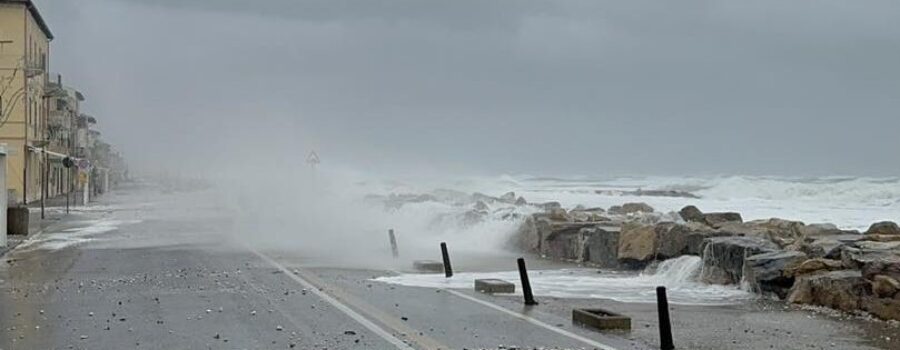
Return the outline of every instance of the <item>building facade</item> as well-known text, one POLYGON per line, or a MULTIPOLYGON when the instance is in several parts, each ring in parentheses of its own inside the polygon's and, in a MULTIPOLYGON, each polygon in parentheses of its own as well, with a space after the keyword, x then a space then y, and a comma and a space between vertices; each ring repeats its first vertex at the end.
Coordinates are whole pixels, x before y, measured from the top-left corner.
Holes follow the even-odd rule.
POLYGON ((51 198, 65 194, 75 189, 75 176, 74 169, 65 167, 63 163, 63 159, 74 154, 77 148, 77 137, 78 121, 81 116, 80 103, 85 100, 84 95, 75 89, 63 85, 61 76, 57 75, 57 83, 51 83, 52 96, 49 105, 49 117, 47 129, 49 141, 44 156, 47 168, 45 173, 47 197, 51 198))
POLYGON ((45 153, 34 150, 43 149, 50 144, 49 121, 49 105, 53 90, 48 75, 50 51, 50 43, 53 39, 52 33, 31 0, 0 0, 0 143, 5 143, 9 153, 7 160, 7 186, 10 202, 25 203, 40 199, 42 195, 42 180, 46 173, 48 161, 45 153))

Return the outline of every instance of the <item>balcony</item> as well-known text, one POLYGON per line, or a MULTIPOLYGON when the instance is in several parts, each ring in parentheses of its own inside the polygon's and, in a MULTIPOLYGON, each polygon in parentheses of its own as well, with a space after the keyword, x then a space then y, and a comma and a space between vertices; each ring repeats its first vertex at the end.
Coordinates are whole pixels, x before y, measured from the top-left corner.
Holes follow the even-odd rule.
POLYGON ((26 63, 24 70, 25 74, 27 78, 33 78, 41 75, 45 73, 45 65, 40 61, 34 61, 26 63))
POLYGON ((69 128, 69 124, 70 119, 68 114, 66 111, 54 110, 55 111, 50 111, 49 116, 49 127, 57 130, 61 129, 66 130, 69 128))

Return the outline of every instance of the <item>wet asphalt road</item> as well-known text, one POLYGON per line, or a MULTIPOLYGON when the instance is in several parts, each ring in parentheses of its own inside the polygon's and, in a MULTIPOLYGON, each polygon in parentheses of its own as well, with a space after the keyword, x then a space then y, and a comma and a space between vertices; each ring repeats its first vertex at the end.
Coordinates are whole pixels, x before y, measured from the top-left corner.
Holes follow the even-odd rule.
POLYGON ((169 204, 185 200, 190 194, 146 194, 144 189, 113 193, 89 208, 80 208, 3 257, 0 276, 0 349, 291 349, 472 349, 523 346, 530 348, 590 349, 609 344, 620 350, 648 348, 636 341, 602 335, 573 327, 567 319, 546 314, 527 316, 529 309, 512 308, 504 313, 447 291, 422 288, 396 287, 367 280, 390 272, 304 267, 304 256, 267 251, 258 252, 231 242, 221 234, 232 223, 211 203, 192 204, 191 210, 169 204))
MULTIPOLYGON (((511 347, 561 349, 652 349, 657 339, 654 305, 604 301, 543 298, 540 307, 526 308, 515 296, 488 296, 465 290, 402 287, 369 281, 392 272, 381 269, 349 268, 291 249, 250 249, 233 236, 254 234, 234 229, 233 216, 214 200, 197 200, 197 193, 165 193, 145 188, 114 192, 88 208, 80 208, 0 259, 0 349, 495 349, 511 347), (569 318, 572 306, 599 306, 633 316, 633 332, 599 334, 573 325, 569 318)), ((884 323, 841 319, 764 303, 724 307, 672 306, 677 342, 682 349, 899 349, 900 330, 884 323)), ((468 270, 481 266, 504 269, 492 261, 460 258, 459 269, 468 270)), ((532 261, 535 267, 554 267, 552 262, 532 261)))

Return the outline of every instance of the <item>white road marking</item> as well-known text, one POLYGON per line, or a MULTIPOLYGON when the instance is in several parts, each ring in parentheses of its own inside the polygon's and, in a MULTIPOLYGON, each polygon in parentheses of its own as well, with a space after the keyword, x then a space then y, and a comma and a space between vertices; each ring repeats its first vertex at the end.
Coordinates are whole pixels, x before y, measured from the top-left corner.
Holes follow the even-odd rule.
POLYGON ((524 314, 516 312, 495 304, 470 296, 454 290, 446 289, 441 289, 447 292, 454 295, 504 313, 527 322, 534 325, 573 339, 602 350, 617 350, 616 348, 562 329, 543 322, 524 314))
POLYGON ((286 275, 296 282, 302 285, 310 291, 374 333, 378 335, 388 342, 394 345, 399 349, 408 350, 415 350, 415 349, 363 316, 321 290, 311 283, 292 272, 282 265, 265 255, 255 250, 249 250, 268 263, 281 271, 286 275))

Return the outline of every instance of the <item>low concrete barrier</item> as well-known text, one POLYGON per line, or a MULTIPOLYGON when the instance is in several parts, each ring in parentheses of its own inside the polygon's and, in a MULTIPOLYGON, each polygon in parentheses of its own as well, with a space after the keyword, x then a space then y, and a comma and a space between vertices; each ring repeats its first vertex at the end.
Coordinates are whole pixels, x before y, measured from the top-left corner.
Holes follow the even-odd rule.
POLYGON ((475 285, 475 290, 479 292, 491 294, 498 293, 515 293, 515 285, 512 283, 504 280, 496 279, 476 279, 474 283, 475 285))
POLYGON ((572 319, 574 323, 599 330, 631 330, 631 318, 626 316, 602 309, 573 309, 572 315, 572 319))
POLYGON ((418 260, 413 262, 413 268, 418 271, 425 272, 439 273, 444 271, 444 266, 442 262, 430 260, 418 260))

